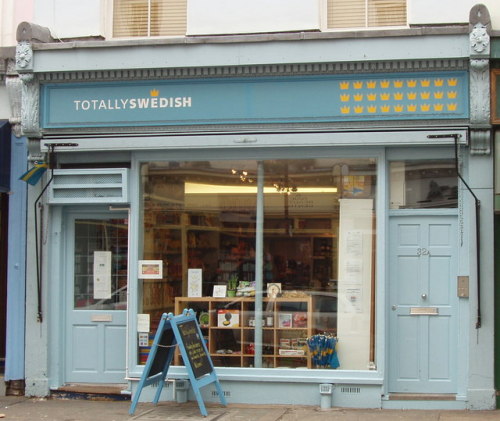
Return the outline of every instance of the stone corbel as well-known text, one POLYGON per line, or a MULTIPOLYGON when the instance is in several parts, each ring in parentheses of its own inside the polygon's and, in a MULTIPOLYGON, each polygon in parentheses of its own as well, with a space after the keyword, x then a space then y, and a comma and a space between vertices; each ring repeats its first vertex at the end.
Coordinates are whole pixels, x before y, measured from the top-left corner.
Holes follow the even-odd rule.
POLYGON ((17 73, 14 68, 14 60, 8 60, 5 84, 10 105, 11 115, 9 118, 9 122, 11 125, 13 134, 18 138, 22 136, 21 121, 22 87, 22 83, 17 73))
POLYGON ((19 74, 19 78, 22 82, 22 88, 21 123, 22 133, 28 137, 41 137, 39 122, 39 84, 33 72, 33 53, 31 43, 27 41, 20 41, 16 48, 16 70, 19 74))
POLYGON ((490 96, 490 74, 489 70, 491 22, 488 10, 484 5, 478 4, 471 9, 469 22, 470 60, 470 118, 471 130, 470 134, 471 148, 471 153, 479 155, 489 155, 491 151, 490 96))

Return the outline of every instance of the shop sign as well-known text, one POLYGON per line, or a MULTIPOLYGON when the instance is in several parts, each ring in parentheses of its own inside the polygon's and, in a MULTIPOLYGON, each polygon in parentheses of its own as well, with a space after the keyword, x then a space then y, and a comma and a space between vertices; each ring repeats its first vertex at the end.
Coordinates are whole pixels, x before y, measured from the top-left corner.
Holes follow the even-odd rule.
POLYGON ((461 71, 439 72, 284 77, 175 80, 65 84, 49 84, 42 86, 41 124, 43 128, 148 126, 283 123, 294 122, 330 122, 390 120, 449 119, 468 118, 468 73, 461 71))

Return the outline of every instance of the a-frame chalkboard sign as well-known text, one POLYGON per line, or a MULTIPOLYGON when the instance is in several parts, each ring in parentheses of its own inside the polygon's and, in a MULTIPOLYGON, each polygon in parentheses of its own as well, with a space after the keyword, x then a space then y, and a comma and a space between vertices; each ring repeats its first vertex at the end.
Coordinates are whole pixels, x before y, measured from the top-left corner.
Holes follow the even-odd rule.
POLYGON ((168 370, 172 361, 176 346, 178 346, 188 373, 189 379, 197 400, 202 416, 208 415, 200 390, 201 387, 214 383, 221 402, 225 407, 227 404, 222 389, 218 380, 194 311, 185 309, 182 315, 175 316, 171 313, 164 313, 161 318, 138 388, 133 398, 129 412, 132 416, 135 411, 142 389, 150 384, 159 384, 153 402, 157 404, 166 379, 168 370))

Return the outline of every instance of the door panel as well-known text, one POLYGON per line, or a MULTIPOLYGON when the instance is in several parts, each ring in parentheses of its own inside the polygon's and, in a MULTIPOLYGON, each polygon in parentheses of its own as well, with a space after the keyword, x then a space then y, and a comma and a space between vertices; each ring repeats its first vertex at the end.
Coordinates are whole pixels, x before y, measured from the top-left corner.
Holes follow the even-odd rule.
POLYGON ((458 301, 456 290, 456 216, 399 216, 390 218, 389 256, 390 296, 389 322, 390 326, 389 349, 389 391, 396 393, 454 393, 456 386, 456 363, 457 325, 456 316, 458 301))
POLYGON ((113 383, 122 383, 125 377, 126 355, 126 315, 128 244, 128 215, 118 215, 114 212, 92 215, 73 215, 69 217, 68 242, 68 255, 74 258, 69 259, 67 271, 68 277, 66 323, 67 338, 65 356, 65 382, 113 383))

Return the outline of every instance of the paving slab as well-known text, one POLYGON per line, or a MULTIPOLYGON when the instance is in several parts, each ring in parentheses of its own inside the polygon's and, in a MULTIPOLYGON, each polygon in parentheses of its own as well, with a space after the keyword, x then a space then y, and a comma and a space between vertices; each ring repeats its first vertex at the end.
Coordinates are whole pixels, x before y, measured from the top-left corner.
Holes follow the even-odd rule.
POLYGON ((196 402, 189 402, 181 404, 174 402, 161 402, 157 405, 150 403, 139 403, 134 414, 129 415, 130 402, 120 401, 99 401, 79 399, 46 399, 0 396, 0 414, 5 414, 1 421, 147 421, 293 421, 483 421, 500 421, 500 411, 464 411, 368 409, 354 409, 340 408, 322 409, 314 406, 274 405, 250 405, 230 404, 226 407, 213 403, 206 403, 208 417, 203 417, 196 402))

